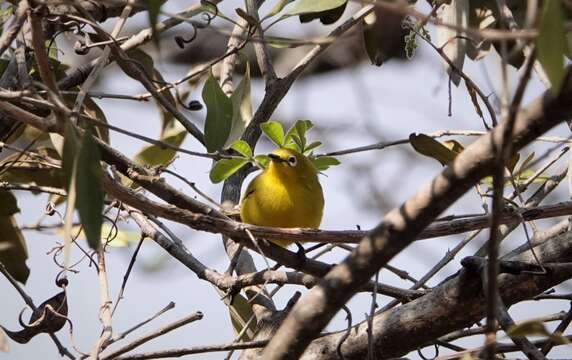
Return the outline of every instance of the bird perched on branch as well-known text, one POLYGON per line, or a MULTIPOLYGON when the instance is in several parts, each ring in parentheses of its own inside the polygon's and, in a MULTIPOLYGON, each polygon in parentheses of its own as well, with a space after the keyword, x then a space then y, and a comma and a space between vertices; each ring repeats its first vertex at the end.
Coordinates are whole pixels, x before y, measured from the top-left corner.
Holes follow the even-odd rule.
MULTIPOLYGON (((296 227, 311 228, 318 228, 321 222, 324 204, 323 192, 318 179, 318 172, 312 162, 305 156, 298 151, 286 148, 279 148, 268 155, 270 159, 268 167, 249 184, 241 202, 241 218, 243 222, 255 225, 264 226, 292 228, 296 227)), ((272 240, 279 245, 286 247, 292 242, 288 240, 272 240)))

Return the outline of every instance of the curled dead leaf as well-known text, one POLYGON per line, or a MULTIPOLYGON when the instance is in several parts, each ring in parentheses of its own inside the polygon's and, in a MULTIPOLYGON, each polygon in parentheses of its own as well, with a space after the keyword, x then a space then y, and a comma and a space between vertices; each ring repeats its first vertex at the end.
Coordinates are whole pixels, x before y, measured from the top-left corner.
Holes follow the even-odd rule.
POLYGON ((29 342, 32 338, 41 333, 54 333, 60 330, 66 324, 68 311, 67 298, 64 290, 44 302, 33 312, 29 320, 29 324, 25 324, 22 320, 20 315, 19 322, 23 329, 19 331, 12 331, 0 326, 9 338, 16 342, 23 344, 29 342))

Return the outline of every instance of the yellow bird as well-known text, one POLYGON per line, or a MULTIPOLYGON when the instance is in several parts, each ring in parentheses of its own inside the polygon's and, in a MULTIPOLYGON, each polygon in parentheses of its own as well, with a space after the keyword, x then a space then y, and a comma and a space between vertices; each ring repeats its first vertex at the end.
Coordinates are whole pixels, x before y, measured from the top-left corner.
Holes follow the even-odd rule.
MULTIPOLYGON (((280 148, 269 154, 270 162, 267 168, 250 183, 241 201, 241 218, 243 222, 255 225, 263 226, 293 228, 293 227, 318 228, 321 222, 324 204, 323 192, 318 179, 318 173, 312 162, 305 156, 299 152, 291 149, 280 148)), ((285 240, 274 240, 278 245, 286 247, 292 242, 285 240)))

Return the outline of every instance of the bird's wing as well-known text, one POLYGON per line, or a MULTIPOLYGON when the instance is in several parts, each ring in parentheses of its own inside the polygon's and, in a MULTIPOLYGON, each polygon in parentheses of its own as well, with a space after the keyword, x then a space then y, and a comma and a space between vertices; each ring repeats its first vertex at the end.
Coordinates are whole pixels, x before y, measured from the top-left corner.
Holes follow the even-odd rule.
POLYGON ((255 190, 253 187, 252 189, 248 189, 246 194, 244 196, 242 200, 243 201, 244 201, 255 192, 255 190))
POLYGON ((254 193, 256 189, 256 185, 258 178, 257 176, 248 186, 246 190, 246 192, 242 198, 243 203, 249 196, 250 196, 254 193))

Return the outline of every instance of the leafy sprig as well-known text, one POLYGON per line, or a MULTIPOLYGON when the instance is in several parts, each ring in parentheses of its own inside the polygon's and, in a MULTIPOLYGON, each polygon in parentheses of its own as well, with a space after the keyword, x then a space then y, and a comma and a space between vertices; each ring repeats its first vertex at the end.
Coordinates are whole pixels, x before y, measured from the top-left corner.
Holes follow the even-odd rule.
MULTIPOLYGON (((299 120, 285 132, 281 124, 275 121, 269 121, 261 124, 261 129, 264 135, 273 143, 278 147, 292 149, 302 153, 310 159, 318 171, 326 171, 329 167, 341 164, 336 158, 328 156, 315 156, 312 152, 323 144, 319 141, 315 141, 309 142, 307 136, 308 131, 314 127, 313 123, 309 120, 299 120)), ((259 168, 264 169, 268 166, 270 160, 268 156, 263 154, 255 155, 248 143, 242 140, 237 140, 228 147, 238 153, 240 157, 236 157, 229 159, 221 159, 215 163, 209 175, 210 179, 213 183, 218 183, 226 179, 235 173, 248 163, 250 163, 259 168)))

